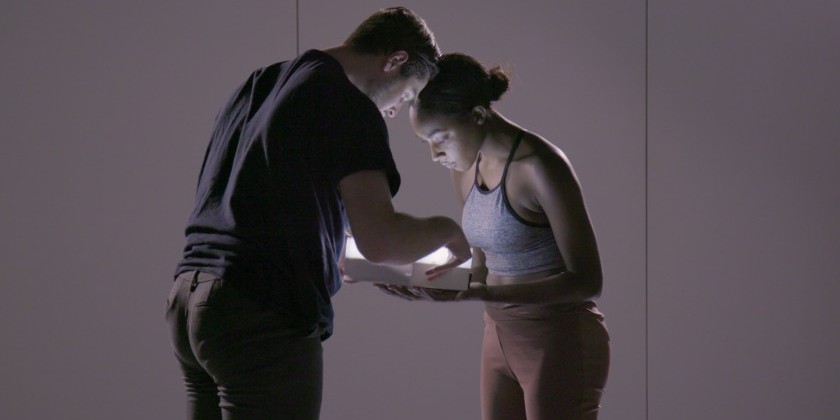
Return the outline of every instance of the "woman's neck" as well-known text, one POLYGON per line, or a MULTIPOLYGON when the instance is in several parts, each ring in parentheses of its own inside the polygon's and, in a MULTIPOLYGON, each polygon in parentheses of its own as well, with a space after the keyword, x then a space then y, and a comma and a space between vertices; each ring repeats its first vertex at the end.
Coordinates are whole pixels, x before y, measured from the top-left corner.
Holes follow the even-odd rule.
POLYGON ((483 160, 489 159, 500 162, 506 161, 510 153, 514 141, 522 129, 517 125, 503 116, 494 109, 486 122, 486 133, 479 151, 483 160))

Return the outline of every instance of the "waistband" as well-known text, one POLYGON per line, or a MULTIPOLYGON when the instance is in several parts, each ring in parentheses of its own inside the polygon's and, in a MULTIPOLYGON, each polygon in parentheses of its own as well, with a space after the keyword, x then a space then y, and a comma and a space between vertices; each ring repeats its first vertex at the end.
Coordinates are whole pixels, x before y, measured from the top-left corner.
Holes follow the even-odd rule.
POLYGON ((195 289, 199 283, 214 281, 220 279, 220 277, 214 274, 193 270, 180 273, 176 276, 175 281, 189 281, 191 284, 191 290, 195 290, 195 289))
POLYGON ((576 314, 590 314, 602 320, 604 318, 602 313, 598 309, 595 303, 591 301, 586 302, 551 304, 523 304, 489 303, 485 304, 485 312, 488 317, 495 321, 522 320, 528 320, 549 319, 554 317, 571 315, 576 314))

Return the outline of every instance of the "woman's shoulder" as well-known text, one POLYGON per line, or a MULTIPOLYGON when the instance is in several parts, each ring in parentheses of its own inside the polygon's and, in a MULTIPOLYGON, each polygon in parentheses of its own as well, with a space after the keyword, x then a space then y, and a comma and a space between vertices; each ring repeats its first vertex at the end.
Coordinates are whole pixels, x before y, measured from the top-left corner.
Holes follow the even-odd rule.
POLYGON ((555 176, 571 172, 571 165, 567 156, 561 148, 537 133, 526 131, 523 136, 519 151, 514 161, 526 174, 540 178, 547 175, 551 175, 555 176))
POLYGON ((575 193, 579 188, 578 179, 567 156, 561 148, 537 134, 529 133, 522 140, 527 147, 519 158, 516 169, 511 165, 512 182, 508 183, 518 187, 519 195, 526 198, 534 208, 542 208, 542 203, 546 200, 553 200, 562 197, 574 200, 575 193))

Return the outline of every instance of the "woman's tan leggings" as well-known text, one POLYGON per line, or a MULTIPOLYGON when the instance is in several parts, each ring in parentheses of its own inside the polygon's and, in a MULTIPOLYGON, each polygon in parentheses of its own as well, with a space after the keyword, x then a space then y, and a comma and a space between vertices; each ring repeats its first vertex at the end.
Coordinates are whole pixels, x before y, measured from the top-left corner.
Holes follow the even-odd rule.
POLYGON ((597 419, 599 404, 606 383, 609 366, 609 337, 601 315, 591 301, 571 309, 557 310, 558 306, 538 305, 522 305, 505 308, 487 306, 485 313, 485 328, 481 372, 481 399, 483 420, 562 420, 597 419))

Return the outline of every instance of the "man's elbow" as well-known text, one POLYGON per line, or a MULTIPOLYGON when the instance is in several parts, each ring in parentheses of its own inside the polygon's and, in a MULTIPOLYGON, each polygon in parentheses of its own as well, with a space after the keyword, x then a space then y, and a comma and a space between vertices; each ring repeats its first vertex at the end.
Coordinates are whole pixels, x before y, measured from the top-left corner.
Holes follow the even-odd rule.
POLYGON ((376 264, 386 264, 393 263, 395 249, 393 242, 394 234, 392 218, 380 215, 374 221, 369 220, 356 226, 351 226, 354 238, 359 251, 366 260, 376 264))
POLYGON ((390 256, 386 247, 382 246, 381 242, 377 243, 360 243, 357 239, 357 244, 359 251, 367 261, 377 264, 384 264, 389 262, 390 256))
POLYGON ((355 235, 356 244, 361 254, 366 260, 376 264, 392 264, 399 263, 395 254, 396 249, 393 243, 389 240, 392 236, 378 232, 368 232, 370 233, 359 235, 355 235))

